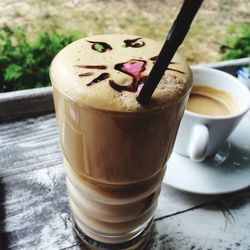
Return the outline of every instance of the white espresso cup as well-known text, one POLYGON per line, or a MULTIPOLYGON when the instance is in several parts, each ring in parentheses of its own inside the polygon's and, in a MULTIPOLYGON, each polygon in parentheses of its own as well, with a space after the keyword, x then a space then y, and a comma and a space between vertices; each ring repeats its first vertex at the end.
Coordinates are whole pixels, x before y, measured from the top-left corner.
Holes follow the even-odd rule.
POLYGON ((174 152, 186 156, 195 161, 202 161, 207 157, 216 153, 219 147, 223 144, 247 111, 249 110, 250 104, 250 93, 246 86, 243 84, 236 78, 229 74, 222 71, 210 68, 200 67, 192 67, 193 77, 193 86, 204 86, 228 93, 233 97, 236 106, 235 110, 232 114, 215 116, 195 113, 186 109, 179 128, 174 148, 174 152))

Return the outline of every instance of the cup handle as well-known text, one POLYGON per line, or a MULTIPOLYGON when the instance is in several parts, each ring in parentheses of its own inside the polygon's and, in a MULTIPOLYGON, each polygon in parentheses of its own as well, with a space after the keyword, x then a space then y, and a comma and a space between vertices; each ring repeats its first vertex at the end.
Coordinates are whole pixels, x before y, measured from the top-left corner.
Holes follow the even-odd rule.
POLYGON ((206 125, 196 124, 193 129, 191 133, 191 139, 188 146, 188 153, 191 160, 198 161, 202 161, 205 159, 208 146, 209 138, 209 131, 206 125))

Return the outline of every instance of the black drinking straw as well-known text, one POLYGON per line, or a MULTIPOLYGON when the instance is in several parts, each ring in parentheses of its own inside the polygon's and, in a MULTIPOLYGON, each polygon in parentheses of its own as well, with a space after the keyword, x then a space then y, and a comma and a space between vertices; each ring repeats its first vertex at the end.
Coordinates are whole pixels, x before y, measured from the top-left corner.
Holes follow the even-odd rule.
POLYGON ((195 16, 203 1, 204 0, 185 0, 180 11, 169 32, 166 40, 148 77, 144 85, 137 98, 137 101, 143 105, 146 105, 150 99, 154 91, 162 77, 179 46, 180 46, 189 30, 191 24, 195 16))

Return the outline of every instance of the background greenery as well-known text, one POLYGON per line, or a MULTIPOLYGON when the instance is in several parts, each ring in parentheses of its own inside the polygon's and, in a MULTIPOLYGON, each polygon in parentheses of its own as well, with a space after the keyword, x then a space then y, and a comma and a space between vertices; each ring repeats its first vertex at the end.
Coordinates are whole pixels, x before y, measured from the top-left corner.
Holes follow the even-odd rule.
POLYGON ((50 85, 49 73, 48 72, 51 61, 56 53, 65 46, 77 38, 77 35, 62 35, 45 32, 39 33, 36 39, 32 41, 28 40, 25 30, 21 28, 12 29, 6 25, 0 32, 0 92, 4 92, 18 90, 41 87, 50 85))
MULTIPOLYGON (((0 20, 0 92, 36 87, 49 86, 48 67, 56 52, 76 38, 89 35, 105 33, 126 33, 146 36, 163 42, 170 26, 177 14, 183 0, 157 0, 153 1, 147 0, 111 0, 107 1, 101 0, 28 0, 1 0, 0 5, 0 20)), ((238 0, 206 0, 194 21, 189 33, 180 49, 190 64, 205 63, 229 59, 248 56, 249 52, 250 0, 238 0)))
MULTIPOLYGON (((223 60, 227 60, 241 58, 250 56, 250 26, 247 24, 243 24, 242 26, 238 28, 240 33, 236 36, 231 36, 231 35, 226 38, 225 42, 221 47, 219 52, 223 54, 222 59, 223 60)), ((235 29, 235 25, 232 25, 228 30, 230 34, 230 31, 235 29)))

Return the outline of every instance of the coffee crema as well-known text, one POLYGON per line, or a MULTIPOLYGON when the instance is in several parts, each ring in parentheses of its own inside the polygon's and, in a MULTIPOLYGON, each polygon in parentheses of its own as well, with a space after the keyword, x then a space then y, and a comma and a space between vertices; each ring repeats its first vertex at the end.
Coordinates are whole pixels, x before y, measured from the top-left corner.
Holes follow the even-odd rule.
POLYGON ((216 116, 224 116, 233 115, 238 109, 236 101, 234 97, 229 93, 225 91, 220 90, 206 86, 196 85, 198 86, 193 86, 188 102, 187 106, 187 110, 196 113, 205 115, 216 116))

